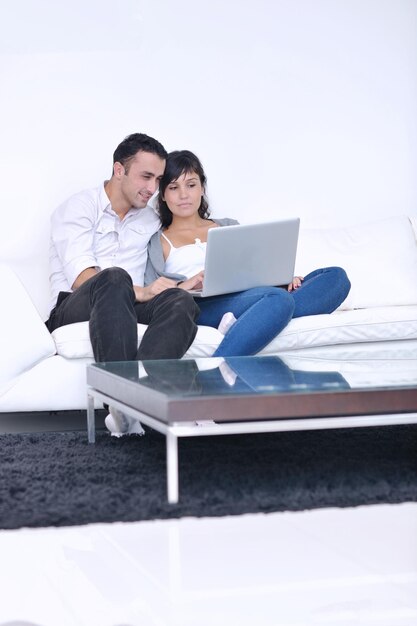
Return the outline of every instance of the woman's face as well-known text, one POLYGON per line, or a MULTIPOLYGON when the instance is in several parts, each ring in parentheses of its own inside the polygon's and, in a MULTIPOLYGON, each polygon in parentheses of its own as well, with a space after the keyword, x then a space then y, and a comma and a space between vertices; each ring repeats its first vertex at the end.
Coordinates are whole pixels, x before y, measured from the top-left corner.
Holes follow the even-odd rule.
POLYGON ((173 181, 167 185, 164 194, 163 199, 174 216, 183 217, 188 217, 198 212, 204 192, 199 176, 194 172, 182 174, 178 179, 173 181))

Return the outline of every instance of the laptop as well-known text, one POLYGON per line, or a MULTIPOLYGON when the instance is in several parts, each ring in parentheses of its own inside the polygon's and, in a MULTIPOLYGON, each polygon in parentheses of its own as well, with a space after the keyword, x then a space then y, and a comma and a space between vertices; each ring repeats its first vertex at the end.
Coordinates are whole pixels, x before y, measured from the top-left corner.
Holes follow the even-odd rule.
POLYGON ((189 291, 194 297, 206 297, 241 291, 260 286, 277 286, 288 285, 293 278, 298 240, 300 218, 292 218, 271 222, 247 225, 235 225, 211 228, 208 232, 203 286, 201 290, 195 289, 189 291))

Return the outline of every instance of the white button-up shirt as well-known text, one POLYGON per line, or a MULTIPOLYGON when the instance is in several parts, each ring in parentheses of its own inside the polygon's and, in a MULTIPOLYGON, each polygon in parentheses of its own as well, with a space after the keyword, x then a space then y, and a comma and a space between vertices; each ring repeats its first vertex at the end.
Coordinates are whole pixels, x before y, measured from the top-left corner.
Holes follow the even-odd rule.
POLYGON ((81 272, 90 267, 100 270, 115 266, 125 269, 131 276, 134 284, 142 287, 147 256, 147 245, 150 238, 161 227, 159 218, 151 206, 140 209, 132 208, 122 221, 112 208, 103 184, 98 187, 75 194, 54 211, 51 221, 50 266, 51 308, 55 305, 59 291, 72 291, 72 285, 81 272))

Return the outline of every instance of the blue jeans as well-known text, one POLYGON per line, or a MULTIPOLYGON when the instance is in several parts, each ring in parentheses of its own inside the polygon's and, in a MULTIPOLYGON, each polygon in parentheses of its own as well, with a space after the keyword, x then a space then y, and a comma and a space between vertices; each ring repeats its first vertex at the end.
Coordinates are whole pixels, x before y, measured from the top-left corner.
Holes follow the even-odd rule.
POLYGON ((259 287, 236 293, 199 299, 200 314, 196 324, 218 327, 222 316, 229 311, 233 313, 237 320, 225 335, 213 356, 242 356, 255 354, 261 350, 277 335, 282 331, 292 318, 333 312, 346 298, 350 289, 350 282, 344 270, 338 267, 329 267, 316 270, 308 274, 299 288, 291 292, 281 287, 259 287))

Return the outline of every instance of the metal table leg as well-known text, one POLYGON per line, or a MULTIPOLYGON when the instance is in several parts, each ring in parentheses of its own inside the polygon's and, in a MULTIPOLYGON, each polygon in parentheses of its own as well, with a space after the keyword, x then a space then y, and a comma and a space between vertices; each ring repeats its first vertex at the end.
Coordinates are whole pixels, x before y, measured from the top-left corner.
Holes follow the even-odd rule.
POLYGON ((179 494, 178 459, 178 438, 169 429, 166 435, 167 472, 167 486, 168 502, 173 504, 178 502, 179 494))
POLYGON ((94 397, 88 393, 87 396, 87 419, 88 441, 90 443, 95 443, 95 414, 94 401, 94 397))

